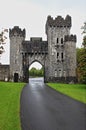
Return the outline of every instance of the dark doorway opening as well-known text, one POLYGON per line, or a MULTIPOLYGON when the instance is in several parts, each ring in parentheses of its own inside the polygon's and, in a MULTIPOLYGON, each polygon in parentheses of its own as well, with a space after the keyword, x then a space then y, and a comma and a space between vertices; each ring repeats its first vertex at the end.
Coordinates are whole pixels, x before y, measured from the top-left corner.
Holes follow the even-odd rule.
POLYGON ((14 82, 18 82, 19 76, 19 74, 18 73, 14 73, 14 82))

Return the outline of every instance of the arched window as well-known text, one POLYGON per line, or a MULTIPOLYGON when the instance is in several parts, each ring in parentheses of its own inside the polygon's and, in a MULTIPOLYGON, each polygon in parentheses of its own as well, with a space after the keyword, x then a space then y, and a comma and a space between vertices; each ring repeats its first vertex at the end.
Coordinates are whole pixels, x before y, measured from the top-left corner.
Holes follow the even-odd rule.
POLYGON ((62 70, 60 68, 59 73, 59 77, 62 77, 62 70))
POLYGON ((61 38, 61 44, 63 44, 63 38, 61 38))

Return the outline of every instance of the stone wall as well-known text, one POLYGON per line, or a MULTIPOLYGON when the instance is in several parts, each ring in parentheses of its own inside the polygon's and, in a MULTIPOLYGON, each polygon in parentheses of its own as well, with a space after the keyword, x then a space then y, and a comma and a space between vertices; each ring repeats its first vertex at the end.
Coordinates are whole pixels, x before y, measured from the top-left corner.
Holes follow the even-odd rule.
POLYGON ((17 73, 19 77, 19 79, 23 76, 22 67, 22 60, 21 45, 23 40, 24 42, 25 38, 25 29, 22 30, 22 29, 17 26, 15 26, 11 29, 9 29, 9 33, 10 43, 10 78, 13 82, 14 78, 14 74, 17 73))
POLYGON ((43 66, 44 70, 44 80, 46 83, 46 78, 48 74, 47 71, 47 66, 46 66, 48 51, 48 46, 47 41, 42 41, 42 38, 36 37, 32 37, 34 38, 30 38, 30 41, 23 41, 22 46, 22 54, 23 60, 22 58, 23 64, 23 76, 26 82, 27 80, 28 82, 28 70, 31 64, 36 61, 38 62, 43 66))
POLYGON ((71 23, 71 17, 67 15, 65 19, 60 16, 58 16, 58 17, 54 19, 50 16, 48 16, 46 24, 46 30, 48 45, 48 74, 47 78, 49 78, 46 80, 50 81, 55 82, 66 82, 70 81, 69 82, 73 80, 73 82, 76 76, 76 35, 70 35, 71 23))
POLYGON ((0 65, 0 81, 9 81, 9 72, 10 66, 8 65, 0 65))
POLYGON ((0 80, 6 80, 7 77, 9 77, 9 71, 10 73, 10 80, 13 81, 16 77, 18 75, 19 81, 24 79, 25 82, 29 81, 28 80, 28 71, 29 67, 33 62, 37 61, 43 65, 44 67, 44 73, 45 82, 68 82, 75 81, 76 77, 76 35, 71 35, 70 32, 72 20, 70 16, 68 14, 65 18, 58 16, 54 19, 50 16, 48 16, 46 23, 46 27, 47 41, 42 41, 42 38, 40 37, 34 37, 30 38, 30 41, 26 41, 25 38, 26 33, 24 28, 23 30, 17 26, 15 26, 11 29, 9 29, 10 47, 10 67, 6 65, 5 66, 3 65, 0 66, 0 80))

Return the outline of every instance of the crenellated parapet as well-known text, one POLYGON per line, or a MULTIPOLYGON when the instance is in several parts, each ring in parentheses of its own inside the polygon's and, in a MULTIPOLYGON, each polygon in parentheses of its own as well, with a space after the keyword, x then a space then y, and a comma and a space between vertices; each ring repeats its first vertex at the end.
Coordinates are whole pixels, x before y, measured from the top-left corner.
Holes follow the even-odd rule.
POLYGON ((66 19, 62 18, 64 17, 58 16, 54 19, 50 16, 48 16, 46 25, 52 27, 52 26, 55 27, 71 27, 71 18, 68 14, 65 18, 66 19))
POLYGON ((76 35, 66 35, 64 39, 65 42, 71 41, 76 42, 76 35))
POLYGON ((53 18, 50 16, 47 17, 46 26, 47 41, 43 40, 42 41, 42 37, 31 37, 29 41, 27 40, 28 41, 25 40, 26 30, 24 29, 22 29, 18 26, 14 26, 14 27, 9 29, 10 50, 10 66, 0 66, 1 73, 0 74, 0 80, 6 80, 10 79, 10 81, 15 82, 21 81, 28 82, 29 76, 28 70, 31 64, 36 61, 40 63, 43 65, 44 71, 44 82, 58 82, 71 83, 76 82, 76 64, 77 66, 76 59, 76 35, 71 35, 70 29, 71 29, 72 24, 72 20, 71 16, 67 15, 64 19, 62 16, 58 16, 55 18, 53 18))
POLYGON ((21 30, 22 29, 18 27, 20 26, 14 26, 14 28, 10 29, 9 30, 9 37, 15 36, 17 33, 17 36, 24 37, 24 39, 26 34, 25 29, 21 30))

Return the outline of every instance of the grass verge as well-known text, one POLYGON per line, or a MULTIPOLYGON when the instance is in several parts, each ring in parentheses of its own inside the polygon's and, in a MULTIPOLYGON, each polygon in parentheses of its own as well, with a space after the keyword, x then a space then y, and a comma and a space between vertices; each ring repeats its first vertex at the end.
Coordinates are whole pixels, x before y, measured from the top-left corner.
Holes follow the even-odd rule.
POLYGON ((46 84, 57 91, 61 92, 61 93, 73 98, 74 99, 75 99, 83 103, 86 103, 86 85, 84 84, 66 84, 52 83, 48 83, 46 84))
POLYGON ((23 83, 14 83, 4 82, 0 82, 0 130, 21 130, 20 119, 20 97, 21 91, 23 87, 25 84, 23 83))

